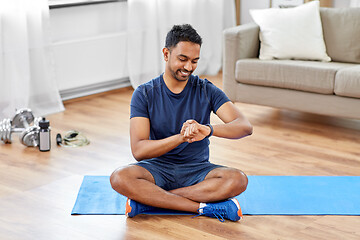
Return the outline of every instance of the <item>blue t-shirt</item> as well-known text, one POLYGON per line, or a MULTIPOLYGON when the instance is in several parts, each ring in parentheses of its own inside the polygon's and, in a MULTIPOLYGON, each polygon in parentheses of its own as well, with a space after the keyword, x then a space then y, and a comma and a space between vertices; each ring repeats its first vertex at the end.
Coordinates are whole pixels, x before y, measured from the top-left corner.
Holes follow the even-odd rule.
MULTIPOLYGON (((191 118, 202 124, 206 124, 210 123, 210 114, 212 110, 215 113, 224 103, 230 101, 223 91, 218 88, 206 79, 201 79, 197 76, 191 75, 185 87, 181 93, 175 94, 168 89, 163 79, 163 74, 148 82, 141 85, 134 91, 131 102, 131 109, 130 118, 137 117, 144 117, 150 119, 150 140, 160 140, 180 133, 183 123, 191 118)), ((172 150, 157 158, 159 159, 175 163, 183 163, 208 161, 209 157, 209 138, 203 140, 191 143, 184 142, 172 150)))

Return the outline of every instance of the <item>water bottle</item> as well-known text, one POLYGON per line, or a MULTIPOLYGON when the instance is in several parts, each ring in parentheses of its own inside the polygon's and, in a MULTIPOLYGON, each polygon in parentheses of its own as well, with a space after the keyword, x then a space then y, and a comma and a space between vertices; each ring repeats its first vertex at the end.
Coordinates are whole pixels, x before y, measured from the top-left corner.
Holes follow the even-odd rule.
POLYGON ((43 117, 39 122, 40 131, 39 132, 39 150, 43 152, 48 151, 49 151, 51 147, 50 136, 49 120, 47 120, 43 117))

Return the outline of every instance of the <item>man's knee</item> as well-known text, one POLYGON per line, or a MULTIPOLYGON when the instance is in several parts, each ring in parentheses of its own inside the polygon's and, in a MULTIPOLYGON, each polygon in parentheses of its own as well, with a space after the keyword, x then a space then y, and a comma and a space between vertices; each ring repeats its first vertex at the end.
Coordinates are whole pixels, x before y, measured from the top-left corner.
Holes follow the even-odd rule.
POLYGON ((248 183, 248 179, 245 173, 241 171, 236 169, 233 169, 227 173, 227 177, 229 182, 229 190, 232 194, 230 195, 236 196, 240 194, 246 190, 248 183))
POLYGON ((247 187, 248 183, 248 179, 245 173, 239 170, 238 169, 238 173, 236 175, 237 185, 239 189, 240 193, 245 191, 247 187))
POLYGON ((131 165, 126 167, 117 169, 111 174, 110 178, 110 182, 113 189, 119 193, 123 195, 128 196, 135 192, 138 185, 138 184, 142 184, 138 181, 141 180, 145 180, 152 183, 156 183, 149 171, 144 168, 141 167, 136 165, 131 165))
POLYGON ((126 184, 128 176, 126 168, 118 168, 120 169, 116 169, 111 175, 110 178, 110 182, 113 189, 118 192, 122 194, 126 187, 126 184))

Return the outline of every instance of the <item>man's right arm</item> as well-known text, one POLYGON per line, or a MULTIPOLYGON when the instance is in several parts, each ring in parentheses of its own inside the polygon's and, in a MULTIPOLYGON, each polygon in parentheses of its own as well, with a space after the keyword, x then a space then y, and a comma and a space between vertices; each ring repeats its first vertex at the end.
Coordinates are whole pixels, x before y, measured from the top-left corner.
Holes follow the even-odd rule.
POLYGON ((145 159, 149 159, 160 156, 170 151, 182 143, 186 142, 186 138, 182 135, 180 133, 163 139, 157 140, 149 140, 150 132, 150 122, 148 118, 142 117, 134 117, 130 119, 130 137, 132 154, 137 161, 140 161, 145 159))

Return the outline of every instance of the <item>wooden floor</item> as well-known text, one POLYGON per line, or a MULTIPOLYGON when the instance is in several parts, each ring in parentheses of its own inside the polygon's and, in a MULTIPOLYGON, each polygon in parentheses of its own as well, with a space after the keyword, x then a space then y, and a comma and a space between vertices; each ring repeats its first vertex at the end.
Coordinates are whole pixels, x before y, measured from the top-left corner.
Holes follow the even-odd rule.
MULTIPOLYGON (((105 94, 65 102, 66 111, 49 116, 52 129, 52 148, 50 152, 40 152, 35 148, 28 148, 20 144, 16 135, 12 144, 0 144, 0 239, 155 239, 360 239, 360 217, 354 216, 245 216, 244 220, 236 223, 228 221, 221 223, 216 219, 202 217, 192 218, 188 216, 138 216, 131 219, 120 215, 98 216, 70 216, 71 211, 84 175, 110 175, 115 168, 135 161, 132 157, 129 145, 129 104, 132 93, 131 87, 105 94), (79 130, 89 138, 91 142, 89 146, 78 148, 57 147, 55 143, 55 133, 63 133, 72 129, 79 130)), ((255 128, 252 136, 239 140, 211 139, 211 156, 212 162, 238 168, 250 175, 324 175, 328 176, 349 175, 360 175, 360 121, 307 114, 252 105, 236 103, 237 107, 246 115, 255 128)), ((221 75, 208 78, 221 87, 221 75)), ((220 120, 214 115, 211 122, 215 123, 220 120)))

